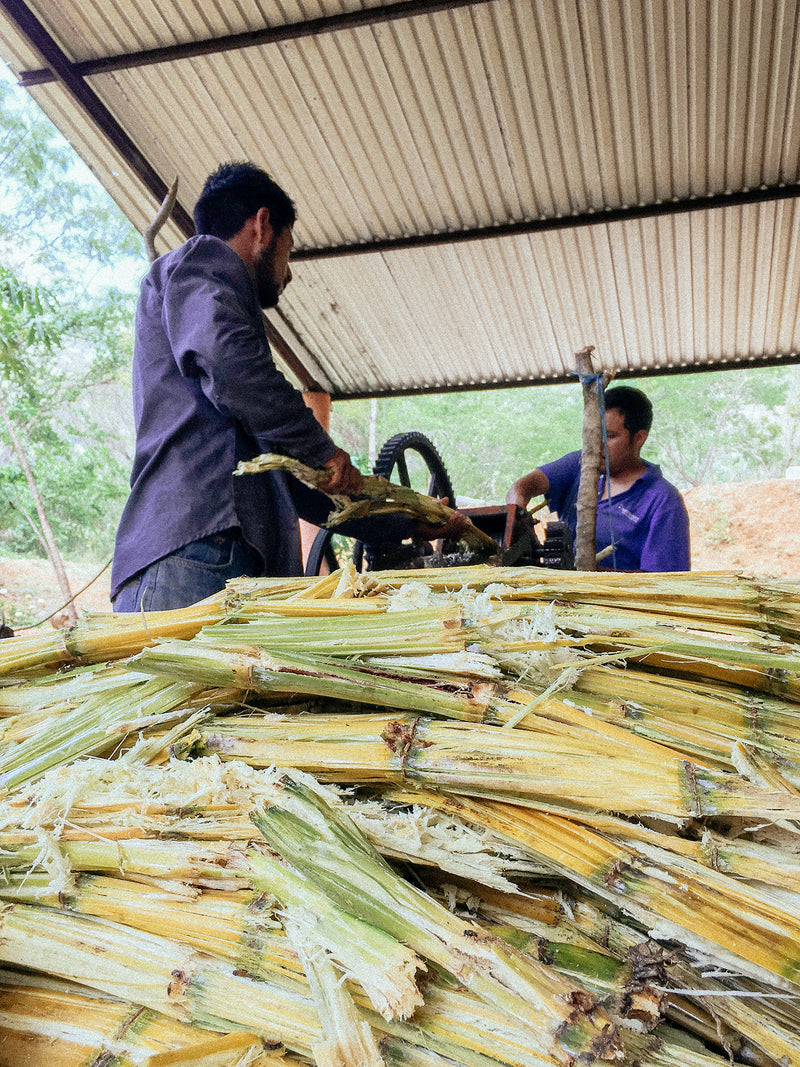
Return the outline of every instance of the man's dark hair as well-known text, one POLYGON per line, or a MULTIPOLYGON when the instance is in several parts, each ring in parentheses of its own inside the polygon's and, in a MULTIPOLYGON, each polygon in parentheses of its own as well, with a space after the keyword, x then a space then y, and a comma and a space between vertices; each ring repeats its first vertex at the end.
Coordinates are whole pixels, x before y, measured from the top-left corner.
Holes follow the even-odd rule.
POLYGON ((649 431, 652 425, 653 411, 651 402, 646 395, 636 388, 625 386, 617 386, 606 391, 604 395, 606 410, 616 409, 621 412, 625 429, 632 435, 641 430, 649 431))
POLYGON ((211 235, 226 240, 238 233, 248 219, 255 215, 262 206, 268 209, 272 228, 277 234, 295 223, 296 209, 292 200, 263 169, 250 162, 230 162, 222 165, 207 178, 194 210, 194 223, 197 234, 211 235))

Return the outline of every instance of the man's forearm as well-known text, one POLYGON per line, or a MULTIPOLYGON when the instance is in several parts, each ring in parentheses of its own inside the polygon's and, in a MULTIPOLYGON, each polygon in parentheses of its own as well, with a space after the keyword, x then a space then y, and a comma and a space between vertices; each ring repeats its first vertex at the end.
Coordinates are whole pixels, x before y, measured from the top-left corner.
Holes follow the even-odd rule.
POLYGON ((506 498, 507 503, 515 504, 525 508, 533 497, 545 494, 549 488, 549 480, 542 470, 537 468, 517 480, 508 491, 506 498))

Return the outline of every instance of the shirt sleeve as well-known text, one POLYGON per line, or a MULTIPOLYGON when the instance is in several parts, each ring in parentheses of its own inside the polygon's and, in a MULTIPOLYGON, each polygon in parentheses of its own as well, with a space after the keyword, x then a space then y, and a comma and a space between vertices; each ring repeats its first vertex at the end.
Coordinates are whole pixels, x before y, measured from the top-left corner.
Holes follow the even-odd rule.
POLYGON ((566 521, 567 513, 574 502, 574 498, 577 491, 576 486, 580 471, 580 452, 576 451, 563 456, 552 462, 540 465, 539 469, 545 474, 548 479, 549 487, 545 495, 545 499, 550 510, 558 513, 561 519, 566 521))
POLYGON ((688 514, 681 495, 675 489, 675 493, 656 506, 653 512, 648 532, 641 551, 640 570, 650 572, 689 571, 691 566, 690 561, 690 535, 688 514))
POLYGON ((273 361, 251 277, 236 253, 217 242, 201 239, 176 267, 166 284, 162 322, 182 375, 199 378, 201 387, 211 404, 241 425, 263 451, 276 450, 318 467, 332 457, 337 447, 302 400, 302 394, 287 381, 273 361))

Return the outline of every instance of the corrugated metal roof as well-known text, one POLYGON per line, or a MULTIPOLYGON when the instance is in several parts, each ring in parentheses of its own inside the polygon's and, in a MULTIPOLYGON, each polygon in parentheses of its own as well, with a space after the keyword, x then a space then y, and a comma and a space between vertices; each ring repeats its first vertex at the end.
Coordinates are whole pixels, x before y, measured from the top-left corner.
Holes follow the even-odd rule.
POLYGON ((247 157, 267 167, 298 201, 295 279, 271 321, 293 354, 295 374, 344 396, 562 380, 570 375, 573 351, 594 343, 603 364, 630 374, 798 358, 800 269, 797 259, 800 129, 800 8, 789 0, 596 0, 484 0, 402 4, 315 2, 96 0, 0 0, 0 51, 140 230, 150 220, 163 187, 178 174, 183 214, 163 232, 162 248, 180 242, 204 178, 222 160, 247 157), (48 65, 59 78, 30 73, 48 65))

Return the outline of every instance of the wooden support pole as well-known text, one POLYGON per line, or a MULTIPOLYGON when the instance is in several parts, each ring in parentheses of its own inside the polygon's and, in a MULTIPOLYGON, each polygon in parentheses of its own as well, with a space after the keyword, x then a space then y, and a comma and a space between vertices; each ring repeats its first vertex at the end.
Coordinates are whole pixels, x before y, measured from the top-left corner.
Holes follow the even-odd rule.
MULTIPOLYGON (((576 353, 577 370, 582 380, 584 408, 580 476, 577 503, 577 514, 575 548, 575 570, 593 571, 597 569, 596 540, 596 523, 600 473, 604 466, 602 419, 599 402, 599 392, 603 392, 614 376, 614 371, 603 371, 598 384, 591 358, 595 346, 588 346, 576 353)), ((601 553, 601 558, 606 558, 612 550, 610 546, 601 553)))
POLYGON ((596 380, 587 380, 585 376, 592 376, 594 372, 591 355, 595 346, 588 346, 576 353, 577 369, 582 381, 584 404, 580 476, 577 504, 575 559, 576 571, 596 571, 596 525, 599 479, 602 467, 603 457, 601 416, 598 404, 596 380))

